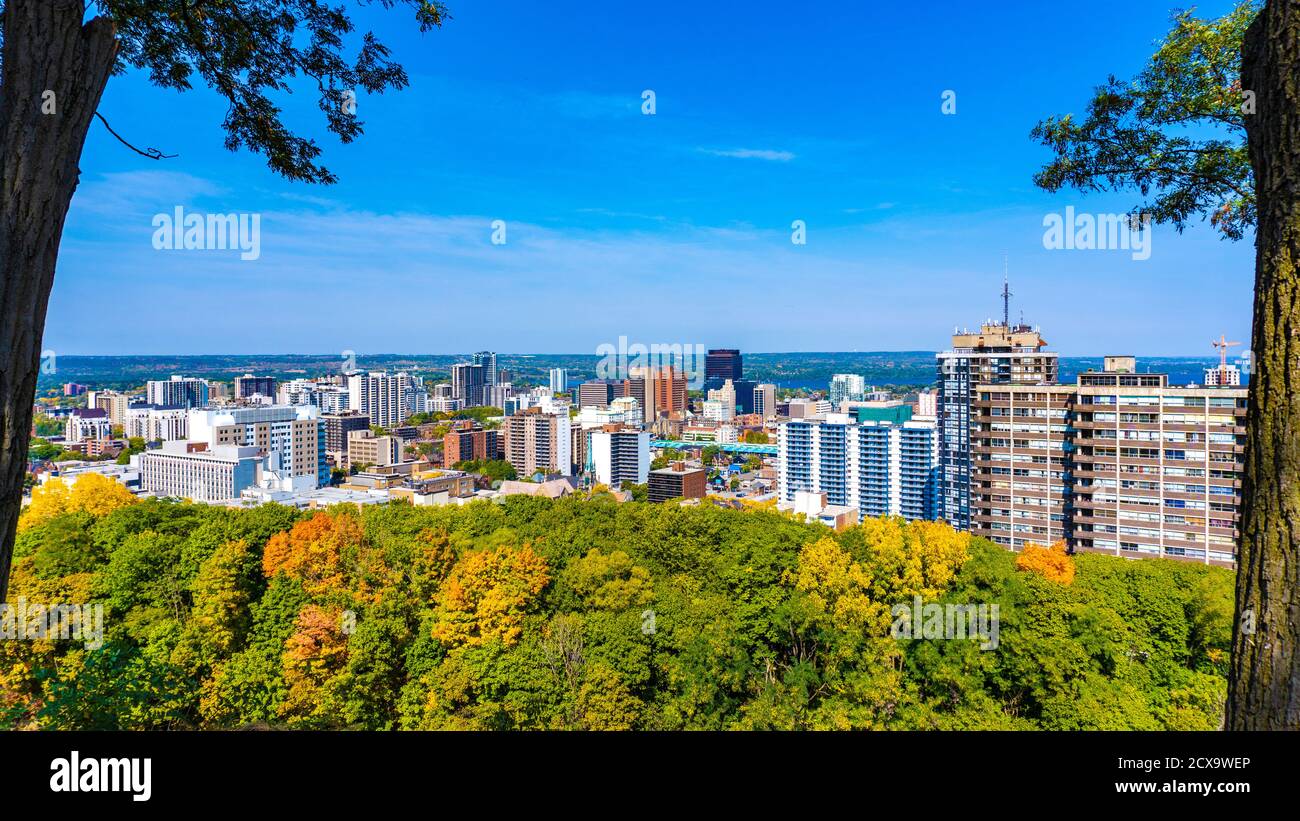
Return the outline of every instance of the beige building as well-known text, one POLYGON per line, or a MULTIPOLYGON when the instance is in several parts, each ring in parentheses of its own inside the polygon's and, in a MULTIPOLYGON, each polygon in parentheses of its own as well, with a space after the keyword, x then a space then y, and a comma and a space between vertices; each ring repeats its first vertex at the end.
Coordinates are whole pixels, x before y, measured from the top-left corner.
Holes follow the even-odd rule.
POLYGON ((1071 549, 1134 557, 1170 557, 1227 566, 1234 564, 1240 510, 1247 389, 1238 387, 1169 386, 1165 374, 1136 373, 1132 357, 1107 357, 1105 372, 1080 374, 1073 386, 980 385, 974 408, 972 532, 1014 549, 1064 539, 1071 549))
POLYGON ((504 455, 519 476, 531 476, 536 473, 570 475, 572 471, 571 450, 572 446, 571 425, 568 415, 550 415, 542 413, 540 408, 535 407, 504 417, 501 429, 504 455))
POLYGON ((376 467, 390 466, 401 463, 402 449, 403 445, 400 438, 392 435, 378 436, 370 429, 350 431, 348 435, 347 461, 349 465, 366 465, 376 467))

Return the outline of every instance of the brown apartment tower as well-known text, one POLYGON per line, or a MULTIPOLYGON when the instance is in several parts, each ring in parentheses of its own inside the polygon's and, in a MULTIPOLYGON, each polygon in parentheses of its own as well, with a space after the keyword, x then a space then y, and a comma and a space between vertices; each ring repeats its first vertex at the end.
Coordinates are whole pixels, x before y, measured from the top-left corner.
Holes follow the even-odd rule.
POLYGON ((973 432, 972 532, 1018 551, 1027 543, 1046 544, 1063 539, 1072 550, 1132 557, 1164 557, 1233 566, 1239 519, 1247 389, 1242 387, 1169 386, 1166 374, 1136 373, 1134 357, 1106 357, 1104 371, 1081 373, 1073 385, 978 384, 972 410, 973 432))

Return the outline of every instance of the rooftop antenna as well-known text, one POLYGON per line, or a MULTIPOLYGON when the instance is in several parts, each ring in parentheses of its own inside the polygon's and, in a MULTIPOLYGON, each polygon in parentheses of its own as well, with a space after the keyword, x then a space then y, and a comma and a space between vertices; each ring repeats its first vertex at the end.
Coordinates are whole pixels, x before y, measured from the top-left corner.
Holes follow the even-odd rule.
POLYGON ((1004 326, 1009 328, 1009 300, 1012 294, 1009 290, 1009 282, 1007 254, 1004 251, 1004 286, 1002 294, 1002 298, 1004 303, 1004 326))

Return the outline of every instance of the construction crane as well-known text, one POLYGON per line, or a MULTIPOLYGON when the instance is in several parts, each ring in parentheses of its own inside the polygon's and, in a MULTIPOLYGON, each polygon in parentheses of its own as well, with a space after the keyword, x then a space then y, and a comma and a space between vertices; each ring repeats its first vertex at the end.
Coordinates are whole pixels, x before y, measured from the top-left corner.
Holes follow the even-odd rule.
POLYGON ((1227 370, 1226 361, 1227 352, 1230 347, 1244 344, 1237 341, 1227 341, 1225 335, 1221 334, 1220 340, 1212 341, 1212 345, 1220 351, 1221 362, 1219 372, 1221 376, 1226 374, 1227 370))

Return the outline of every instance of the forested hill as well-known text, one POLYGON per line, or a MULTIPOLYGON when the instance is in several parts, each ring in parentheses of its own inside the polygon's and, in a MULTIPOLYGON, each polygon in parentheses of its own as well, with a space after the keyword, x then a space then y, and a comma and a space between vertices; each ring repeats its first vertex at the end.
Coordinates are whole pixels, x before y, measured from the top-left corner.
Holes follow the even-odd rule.
POLYGON ((673 729, 807 728, 1212 729, 1220 726, 1232 614, 1232 573, 1195 564, 1038 552, 1019 556, 937 524, 874 519, 839 534, 771 511, 520 497, 459 507, 417 508, 399 504, 304 513, 273 505, 241 510, 133 498, 91 478, 73 488, 42 489, 21 523, 10 601, 102 604, 103 641, 0 641, 0 725, 21 728, 231 728, 263 725, 306 728, 673 729), (996 640, 892 637, 895 604, 911 605, 920 602, 999 607, 996 640))

